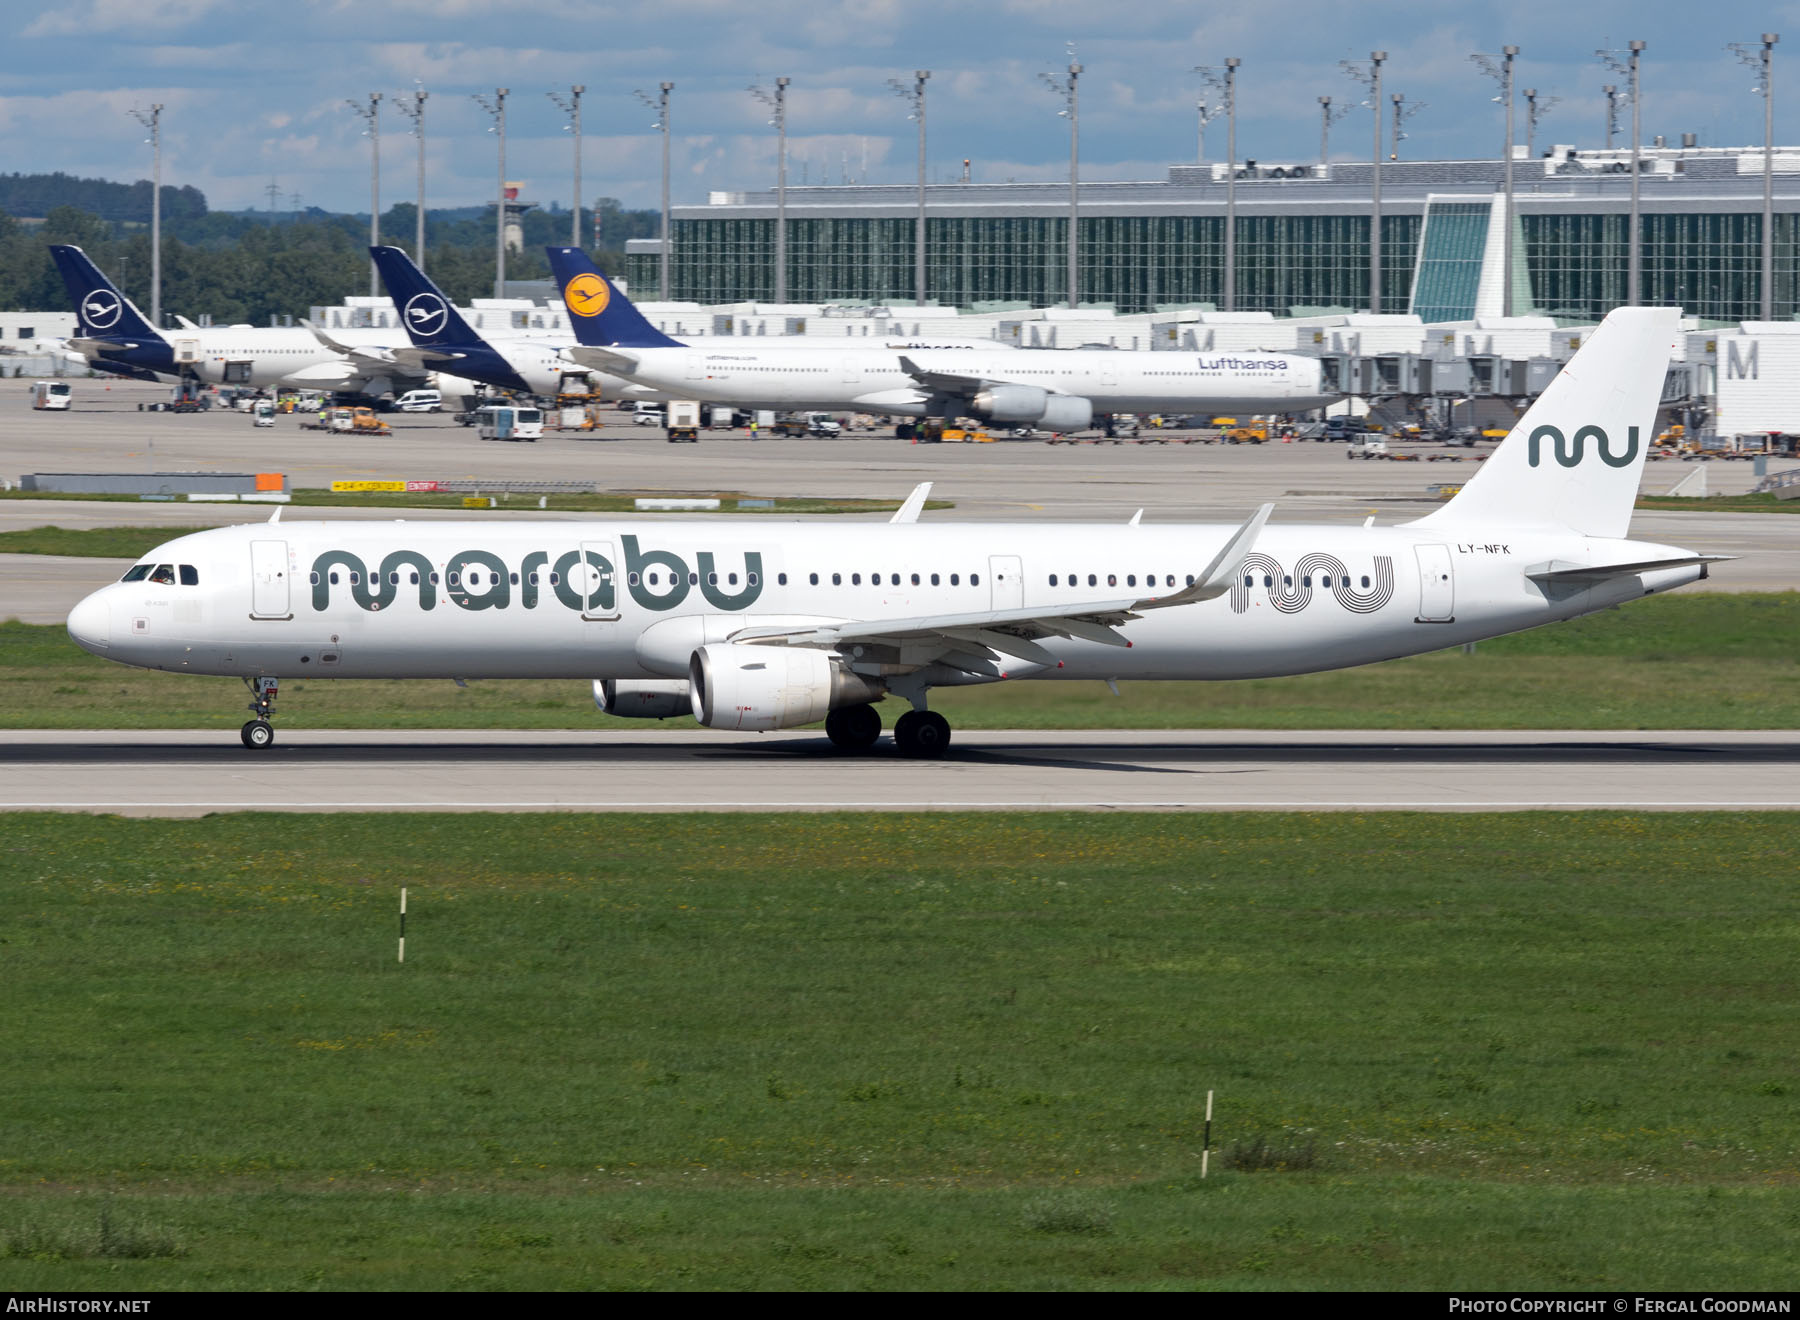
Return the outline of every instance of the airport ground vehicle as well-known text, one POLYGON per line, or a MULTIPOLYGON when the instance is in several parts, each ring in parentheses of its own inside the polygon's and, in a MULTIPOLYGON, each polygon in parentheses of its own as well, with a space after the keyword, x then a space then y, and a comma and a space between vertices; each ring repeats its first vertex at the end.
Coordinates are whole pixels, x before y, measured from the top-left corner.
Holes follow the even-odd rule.
POLYGON ((273 427, 276 413, 276 405, 272 400, 262 399, 254 402, 251 410, 255 427, 273 427))
POLYGON ((664 405, 660 403, 652 403, 639 401, 631 405, 633 423, 642 426, 664 426, 666 422, 664 405))
POLYGON ((693 401, 670 401, 667 405, 667 438, 670 443, 683 442, 697 443, 701 424, 701 404, 693 401))
POLYGON ((842 426, 830 413, 819 411, 806 411, 779 414, 772 429, 776 434, 791 437, 810 436, 824 438, 835 438, 842 434, 842 426))
POLYGON ((1134 414, 1112 414, 1107 417, 1104 427, 1106 437, 1116 439, 1139 437, 1141 429, 1139 419, 1134 414))
POLYGON ((421 389, 406 392, 394 400, 393 411, 412 413, 417 412, 439 412, 442 407, 442 393, 434 389, 421 389))
POLYGON ((32 406, 34 410, 61 411, 70 409, 72 400, 72 386, 66 381, 40 381, 33 381, 31 389, 32 406))
POLYGON ((509 405, 488 405, 478 409, 476 422, 479 437, 484 440, 537 441, 543 435, 543 413, 537 407, 509 405))
POLYGON ((335 433, 347 433, 381 435, 391 434, 391 428, 369 406, 336 407, 329 410, 327 429, 335 433))
POLYGON ((1364 459, 1385 458, 1390 456, 1386 438, 1379 433, 1373 432, 1363 432, 1350 440, 1345 450, 1347 459, 1364 459))

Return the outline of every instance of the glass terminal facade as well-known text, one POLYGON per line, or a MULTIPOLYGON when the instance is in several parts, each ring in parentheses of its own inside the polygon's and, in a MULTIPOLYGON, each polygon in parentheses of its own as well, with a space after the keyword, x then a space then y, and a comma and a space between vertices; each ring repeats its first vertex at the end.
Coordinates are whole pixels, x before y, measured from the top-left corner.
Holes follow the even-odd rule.
MULTIPOLYGON (((1641 212, 1643 303, 1681 305, 1689 315, 1719 321, 1760 318, 1761 153, 1713 152, 1692 160, 1672 151, 1644 181, 1641 212)), ((1110 304, 1121 314, 1223 302, 1224 188, 1194 167, 1173 167, 1169 184, 1083 185, 1079 256, 1082 303, 1110 304)), ((1259 177, 1237 185, 1237 310, 1288 315, 1297 309, 1369 311, 1367 166, 1351 164, 1303 179, 1259 177)), ((1515 311, 1590 322, 1626 301, 1628 184, 1608 158, 1585 164, 1570 158, 1532 163, 1544 177, 1522 177, 1515 206, 1515 311)), ((1066 304, 1066 193, 1053 184, 928 188, 927 298, 964 309, 987 303, 1042 307, 1066 304)), ((1431 322, 1472 317, 1500 162, 1398 162, 1384 167, 1382 312, 1416 312, 1431 322)), ((791 188, 788 203, 788 297, 794 304, 910 303, 914 295, 914 222, 909 189, 877 187, 791 188)), ((670 299, 705 304, 774 300, 773 194, 718 194, 711 205, 675 209, 670 299)), ((1774 317, 1784 321, 1800 313, 1800 154, 1776 181, 1774 317)), ((637 289, 656 288, 659 259, 654 251, 633 251, 626 272, 637 289)))

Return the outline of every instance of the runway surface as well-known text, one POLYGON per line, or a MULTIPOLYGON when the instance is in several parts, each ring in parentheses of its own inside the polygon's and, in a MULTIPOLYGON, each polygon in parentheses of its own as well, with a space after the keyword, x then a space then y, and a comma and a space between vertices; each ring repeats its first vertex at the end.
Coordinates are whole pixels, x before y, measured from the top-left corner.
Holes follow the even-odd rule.
POLYGON ((232 731, 15 731, 0 733, 0 808, 179 817, 234 811, 480 811, 1169 810, 1439 811, 1609 809, 1652 810, 1800 809, 1800 732, 1280 732, 1246 731, 959 732, 950 756, 942 761, 903 760, 886 744, 862 756, 839 753, 816 731, 755 736, 714 733, 319 732, 284 726, 273 749, 249 753, 232 731))

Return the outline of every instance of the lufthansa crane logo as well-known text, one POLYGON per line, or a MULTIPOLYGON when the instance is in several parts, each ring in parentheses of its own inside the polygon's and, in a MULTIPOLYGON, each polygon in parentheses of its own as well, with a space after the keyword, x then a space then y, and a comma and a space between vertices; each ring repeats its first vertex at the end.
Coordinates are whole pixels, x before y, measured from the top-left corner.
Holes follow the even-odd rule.
POLYGON ((122 300, 110 290, 94 290, 83 301, 82 314, 89 326, 97 330, 109 329, 118 322, 122 313, 122 300))
POLYGON ((407 302, 404 312, 408 329, 415 334, 429 337, 439 333, 447 323, 448 309, 441 297, 431 292, 420 292, 407 302))
POLYGON ((572 313, 585 318, 590 318, 600 315, 610 303, 610 291, 605 281, 595 274, 581 274, 571 280, 565 288, 564 293, 566 303, 572 313))

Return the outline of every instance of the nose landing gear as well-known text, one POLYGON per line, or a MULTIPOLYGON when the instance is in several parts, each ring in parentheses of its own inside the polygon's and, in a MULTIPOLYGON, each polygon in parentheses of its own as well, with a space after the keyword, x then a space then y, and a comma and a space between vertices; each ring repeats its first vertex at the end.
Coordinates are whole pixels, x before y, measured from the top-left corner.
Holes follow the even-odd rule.
POLYGON ((275 702, 278 695, 279 679, 272 677, 245 678, 246 686, 250 688, 254 698, 247 708, 257 716, 242 726, 240 736, 245 747, 258 750, 269 747, 274 740, 274 731, 271 721, 275 712, 275 702))

